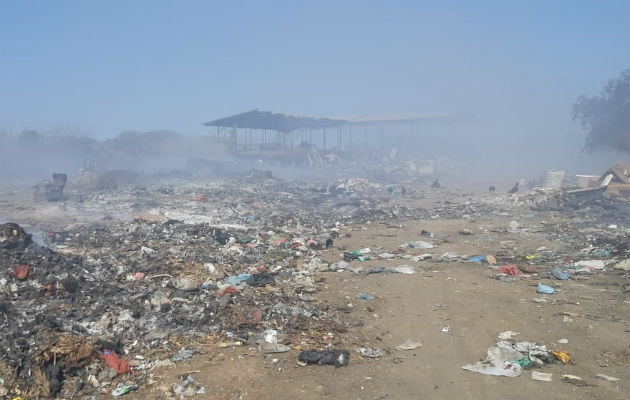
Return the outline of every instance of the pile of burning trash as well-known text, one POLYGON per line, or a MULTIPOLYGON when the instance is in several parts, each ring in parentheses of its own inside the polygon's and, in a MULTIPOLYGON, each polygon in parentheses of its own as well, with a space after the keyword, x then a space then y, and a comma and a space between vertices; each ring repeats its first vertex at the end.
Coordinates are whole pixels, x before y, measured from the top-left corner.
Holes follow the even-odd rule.
MULTIPOLYGON (((195 194, 194 206, 204 207, 210 203, 232 212, 219 215, 225 219, 222 224, 198 223, 139 215, 130 221, 106 219, 98 222, 71 225, 62 230, 45 232, 46 247, 36 243, 22 227, 13 223, 0 224, 0 256, 5 270, 0 279, 0 366, 3 392, 27 398, 47 396, 70 397, 98 392, 117 384, 140 384, 156 366, 190 357, 201 343, 222 346, 262 344, 263 331, 278 331, 279 341, 260 347, 264 352, 287 351, 295 336, 303 342, 319 332, 343 334, 353 323, 343 310, 313 302, 317 279, 306 260, 312 258, 319 250, 330 246, 343 231, 343 220, 366 220, 370 218, 390 218, 393 212, 405 214, 380 195, 384 188, 364 181, 344 181, 337 184, 305 187, 301 183, 256 192, 226 187, 195 194)), ((155 194, 175 197, 182 196, 181 192, 159 188, 155 194)), ((271 180, 265 184, 275 187, 279 182, 271 180)))

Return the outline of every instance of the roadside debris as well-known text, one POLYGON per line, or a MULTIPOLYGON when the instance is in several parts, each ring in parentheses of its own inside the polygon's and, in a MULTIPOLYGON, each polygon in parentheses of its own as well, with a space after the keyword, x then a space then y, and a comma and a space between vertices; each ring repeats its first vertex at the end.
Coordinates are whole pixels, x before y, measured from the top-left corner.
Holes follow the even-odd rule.
POLYGON ((422 344, 418 342, 413 342, 412 340, 408 339, 406 341, 401 344, 396 346, 395 349, 399 351, 405 351, 412 350, 418 348, 422 346, 422 344))
POLYGON ((532 371, 531 375, 531 379, 540 381, 551 382, 552 380, 552 373, 545 373, 536 371, 532 371))
POLYGON ((311 350, 300 352, 298 356, 298 365, 305 366, 309 364, 330 365, 337 367, 347 366, 350 355, 348 350, 330 350, 318 351, 311 350))
POLYGON ((543 294, 553 294, 556 292, 554 288, 550 286, 539 283, 537 288, 537 292, 543 294))
POLYGON ((514 265, 504 265, 506 266, 501 266, 498 270, 499 272, 512 276, 517 276, 520 272, 518 268, 514 265))
POLYGON ((619 381, 619 378, 613 377, 603 373, 601 373, 596 375, 596 378, 607 381, 619 381))
POLYGON ((505 331, 498 334, 497 339, 502 340, 508 340, 513 338, 519 335, 520 334, 519 332, 509 331, 505 331))
POLYGON ((385 356, 386 354, 385 350, 377 348, 368 348, 362 347, 357 349, 357 351, 362 357, 375 358, 379 358, 385 356))
MULTIPOLYGON (((462 365, 462 369, 487 375, 515 377, 520 376, 523 369, 539 368, 547 364, 555 362, 558 356, 553 352, 547 350, 546 346, 526 341, 513 343, 503 340, 496 343, 496 346, 488 348, 486 358, 482 361, 472 364, 462 365)), ((532 379, 544 380, 551 379, 551 374, 542 374, 532 374, 532 379)), ((508 331, 498 334, 501 336, 514 336, 514 332, 508 331), (510 332, 509 335, 505 332, 510 332)))
POLYGON ((199 385, 191 375, 185 375, 181 377, 181 383, 173 383, 171 387, 173 394, 181 400, 187 398, 205 394, 206 392, 205 387, 199 385))
POLYGON ((556 267, 551 272, 550 277, 560 280, 567 280, 571 278, 571 276, 567 273, 563 271, 560 268, 556 267))
POLYGON ((553 354, 556 358, 558 360, 563 364, 567 364, 570 362, 571 358, 569 352, 566 351, 556 350, 552 352, 553 354))
POLYGON ((137 390, 139 386, 136 384, 127 384, 119 383, 117 387, 112 391, 112 395, 115 397, 119 397, 129 393, 132 391, 137 390))

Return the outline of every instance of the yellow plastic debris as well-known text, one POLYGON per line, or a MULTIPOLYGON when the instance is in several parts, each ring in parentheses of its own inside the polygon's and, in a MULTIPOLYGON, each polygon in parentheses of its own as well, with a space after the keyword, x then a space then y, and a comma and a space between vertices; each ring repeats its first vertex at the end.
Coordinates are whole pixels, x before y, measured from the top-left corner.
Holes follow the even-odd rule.
POLYGON ((568 351, 555 350, 557 351, 553 351, 553 355, 563 364, 565 364, 569 363, 570 359, 571 359, 570 354, 568 351))
POLYGON ((229 342, 222 342, 217 344, 217 347, 222 348, 226 348, 235 347, 243 345, 243 342, 239 341, 233 341, 229 342))

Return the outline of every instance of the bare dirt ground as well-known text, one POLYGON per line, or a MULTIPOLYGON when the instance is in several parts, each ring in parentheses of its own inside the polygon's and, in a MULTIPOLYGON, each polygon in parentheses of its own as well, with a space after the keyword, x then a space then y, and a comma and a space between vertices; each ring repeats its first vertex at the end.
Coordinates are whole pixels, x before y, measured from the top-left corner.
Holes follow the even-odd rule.
MULTIPOLYGON (((317 301, 339 307, 349 306, 349 316, 364 324, 350 334, 353 339, 335 346, 352 350, 350 363, 347 367, 315 366, 300 367, 296 364, 297 350, 278 355, 261 355, 256 348, 217 349, 210 347, 190 361, 157 373, 166 391, 170 382, 176 382, 178 375, 190 371, 207 390, 204 399, 320 399, 324 398, 347 399, 522 399, 543 398, 566 399, 626 399, 629 390, 628 369, 630 363, 628 310, 629 296, 622 293, 618 272, 597 274, 588 280, 562 282, 562 293, 549 296, 547 304, 531 301, 542 296, 536 293, 537 278, 504 283, 492 278, 487 266, 468 263, 422 263, 416 275, 378 274, 359 276, 349 273, 327 273, 316 295, 317 301), (517 339, 546 344, 550 349, 567 349, 573 357, 569 365, 555 364, 545 367, 543 371, 553 373, 553 382, 532 381, 529 370, 516 378, 486 376, 462 370, 462 365, 483 359, 487 348, 495 344, 497 333, 507 330, 521 332, 517 339), (353 349, 365 346, 388 348, 390 354, 380 359, 361 359, 353 349), (394 347, 408 339, 422 343, 422 347, 409 351, 395 351, 394 347), (579 386, 562 381, 563 374, 579 375, 586 382, 579 386), (594 378, 598 372, 621 378, 617 383, 594 378), (357 293, 368 293, 377 297, 372 301, 355 299, 357 293), (568 344, 557 344, 562 337, 568 339, 568 344), (451 332, 441 332, 448 325, 451 332)), ((434 220, 410 222, 399 228, 371 224, 366 230, 355 230, 351 238, 339 240, 349 248, 389 248, 416 238, 421 228, 453 241, 440 247, 440 251, 455 251, 467 254, 496 251, 499 244, 488 239, 481 247, 471 240, 464 244, 457 232, 462 228, 499 221, 434 220)), ((518 242, 524 248, 559 247, 538 235, 518 242)), ((130 398, 167 397, 157 383, 155 390, 135 392, 130 398)), ((361 265, 402 265, 401 260, 361 262, 361 265)), ((327 262, 339 261, 338 251, 329 250, 326 256, 327 262)))

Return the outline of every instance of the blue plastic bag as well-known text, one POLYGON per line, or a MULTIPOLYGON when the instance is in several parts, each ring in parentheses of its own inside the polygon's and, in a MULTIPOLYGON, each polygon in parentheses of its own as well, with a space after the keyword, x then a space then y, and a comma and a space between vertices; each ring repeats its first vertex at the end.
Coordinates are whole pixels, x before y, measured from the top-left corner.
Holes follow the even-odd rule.
POLYGON ((553 287, 539 283, 537 290, 538 293, 545 294, 551 294, 555 293, 555 289, 553 287))

